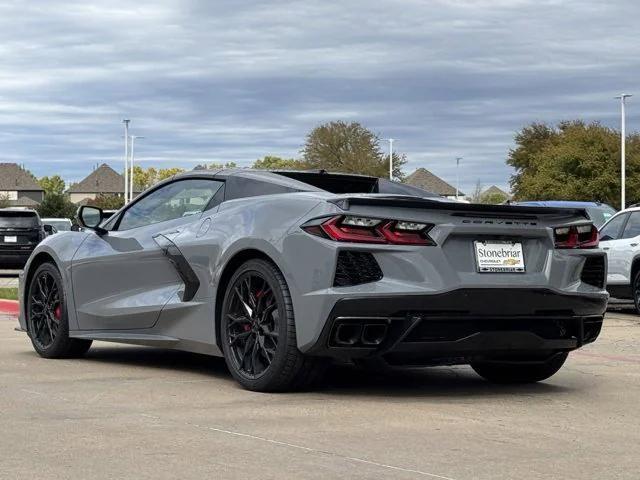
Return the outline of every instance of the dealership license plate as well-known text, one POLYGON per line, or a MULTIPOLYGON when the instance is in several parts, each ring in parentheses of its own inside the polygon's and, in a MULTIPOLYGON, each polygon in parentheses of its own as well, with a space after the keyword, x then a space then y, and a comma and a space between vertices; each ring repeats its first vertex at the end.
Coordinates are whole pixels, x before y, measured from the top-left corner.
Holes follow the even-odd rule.
POLYGON ((4 242, 7 243, 17 243, 17 236, 4 236, 4 242))
POLYGON ((475 248, 476 262, 479 273, 520 273, 525 272, 525 264, 522 246, 521 242, 499 241, 475 241, 475 248))

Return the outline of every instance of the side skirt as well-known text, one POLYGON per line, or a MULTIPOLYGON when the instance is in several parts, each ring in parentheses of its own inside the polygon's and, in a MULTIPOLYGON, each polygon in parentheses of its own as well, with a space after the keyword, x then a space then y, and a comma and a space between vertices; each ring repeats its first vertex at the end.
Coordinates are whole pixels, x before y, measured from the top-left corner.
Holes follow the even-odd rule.
POLYGON ((75 332, 70 332, 69 337, 74 338, 126 344, 162 348, 166 348, 196 353, 213 356, 222 356, 217 346, 202 342, 187 340, 183 340, 173 337, 161 335, 120 332, 113 332, 77 331, 75 332))

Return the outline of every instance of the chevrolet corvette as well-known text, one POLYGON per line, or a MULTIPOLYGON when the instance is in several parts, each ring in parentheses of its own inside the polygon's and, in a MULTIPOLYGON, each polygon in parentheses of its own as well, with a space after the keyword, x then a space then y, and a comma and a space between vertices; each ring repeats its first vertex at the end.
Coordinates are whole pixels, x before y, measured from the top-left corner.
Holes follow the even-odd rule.
POLYGON ((535 382, 549 378, 560 369, 571 351, 597 339, 607 301, 605 256, 598 246, 598 233, 585 209, 468 204, 448 200, 411 186, 372 177, 312 171, 262 171, 239 169, 215 171, 200 170, 181 174, 155 185, 107 219, 98 207, 82 206, 77 214, 84 231, 61 232, 42 241, 29 258, 20 281, 20 326, 28 335, 36 352, 46 358, 83 356, 95 340, 170 348, 224 357, 232 376, 245 388, 258 391, 280 391, 308 387, 332 360, 388 368, 466 364, 491 382, 535 382))

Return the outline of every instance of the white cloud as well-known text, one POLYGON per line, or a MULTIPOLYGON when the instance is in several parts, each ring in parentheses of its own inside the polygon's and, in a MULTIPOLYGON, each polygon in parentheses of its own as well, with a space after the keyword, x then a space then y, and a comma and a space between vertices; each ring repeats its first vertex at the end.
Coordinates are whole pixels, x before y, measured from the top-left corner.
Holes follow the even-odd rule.
MULTIPOLYGON (((514 132, 530 121, 552 121, 580 117, 616 126, 618 111, 612 96, 620 90, 634 91, 639 71, 638 46, 634 20, 640 13, 640 5, 632 1, 441 0, 371 1, 188 1, 30 2, 14 1, 0 3, 0 145, 4 160, 23 162, 38 175, 62 172, 70 178, 81 178, 97 162, 110 161, 117 167, 121 161, 121 118, 131 117, 133 131, 148 138, 139 146, 140 162, 190 166, 198 162, 234 160, 244 165, 265 154, 297 155, 308 130, 322 121, 341 119, 359 121, 384 136, 397 138, 397 148, 407 153, 412 167, 424 166, 452 181, 455 176, 454 156, 464 156, 462 188, 471 191, 477 179, 505 187, 510 172, 504 163, 514 132)), ((640 119, 631 99, 628 123, 633 130, 640 119)))

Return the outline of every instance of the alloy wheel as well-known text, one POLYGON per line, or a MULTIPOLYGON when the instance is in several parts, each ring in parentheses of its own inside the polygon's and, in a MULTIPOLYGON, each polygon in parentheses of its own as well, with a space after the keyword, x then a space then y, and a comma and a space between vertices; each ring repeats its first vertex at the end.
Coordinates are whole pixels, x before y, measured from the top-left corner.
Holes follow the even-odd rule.
POLYGON ((273 290, 265 278, 258 273, 253 271, 246 273, 238 278, 234 284, 227 310, 227 339, 232 355, 232 360, 239 371, 244 375, 250 378, 257 378, 265 373, 273 361, 276 354, 278 339, 279 308, 273 290))
POLYGON ((29 305, 29 315, 30 331, 32 338, 40 348, 45 349, 51 346, 55 340, 62 320, 62 306, 60 296, 60 290, 56 280, 48 271, 42 271, 33 279, 30 292, 29 305))

